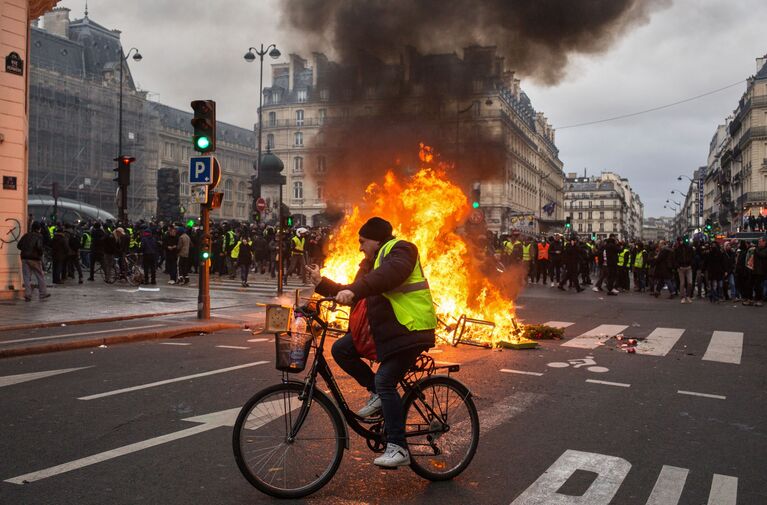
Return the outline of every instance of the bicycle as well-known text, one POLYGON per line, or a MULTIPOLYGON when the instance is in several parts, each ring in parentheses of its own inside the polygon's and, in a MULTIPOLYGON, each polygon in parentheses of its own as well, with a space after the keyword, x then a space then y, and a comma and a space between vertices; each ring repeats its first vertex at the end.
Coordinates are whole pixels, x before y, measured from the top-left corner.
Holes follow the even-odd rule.
MULTIPOLYGON (((289 331, 276 334, 277 368, 283 372, 282 382, 259 391, 245 403, 238 416, 233 430, 233 446, 236 462, 244 477, 261 492, 279 498, 300 498, 316 492, 330 481, 341 463, 344 449, 349 449, 349 435, 347 426, 366 440, 368 448, 377 454, 385 450, 385 430, 382 415, 363 419, 350 409, 324 356, 324 346, 328 331, 337 333, 322 316, 321 304, 330 303, 325 312, 335 310, 334 298, 321 298, 304 307, 296 307, 294 311, 307 319, 309 331, 301 348, 289 347, 294 337, 289 331), (303 381, 290 379, 288 374, 303 372, 312 348, 314 359, 303 381), (333 399, 317 387, 317 375, 324 380, 333 399)), ((457 476, 470 464, 479 443, 479 420, 470 389, 448 374, 459 371, 460 364, 437 366, 429 355, 422 354, 400 383, 412 469, 418 475, 432 481, 448 480, 457 476), (434 373, 440 370, 447 370, 447 375, 434 373)))

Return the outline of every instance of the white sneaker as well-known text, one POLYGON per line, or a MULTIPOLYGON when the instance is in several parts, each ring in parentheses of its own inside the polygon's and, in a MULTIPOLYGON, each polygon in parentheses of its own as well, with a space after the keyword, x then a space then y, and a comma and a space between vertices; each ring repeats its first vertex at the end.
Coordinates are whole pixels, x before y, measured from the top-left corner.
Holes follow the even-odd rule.
POLYGON ((406 466, 410 464, 409 452, 405 449, 393 443, 387 443, 385 453, 374 460, 375 465, 386 468, 396 468, 400 466, 406 466))
POLYGON ((553 282, 551 282, 550 287, 553 287, 551 288, 555 287, 555 283, 553 282))
POLYGON ((601 290, 595 286, 593 288, 592 286, 592 291, 597 292, 598 292, 601 290))
POLYGON ((167 282, 169 283, 167 284, 171 285, 175 285, 176 283, 175 281, 171 280, 167 282))
POLYGON ((616 289, 611 290, 611 294, 612 293, 615 295, 619 294, 621 292, 616 289))
POLYGON ((681 303, 684 304, 688 303, 686 298, 684 297, 681 299, 681 303))
POLYGON ((372 393, 366 405, 361 408, 357 413, 358 416, 363 417, 370 417, 378 413, 381 409, 382 404, 379 394, 372 393))

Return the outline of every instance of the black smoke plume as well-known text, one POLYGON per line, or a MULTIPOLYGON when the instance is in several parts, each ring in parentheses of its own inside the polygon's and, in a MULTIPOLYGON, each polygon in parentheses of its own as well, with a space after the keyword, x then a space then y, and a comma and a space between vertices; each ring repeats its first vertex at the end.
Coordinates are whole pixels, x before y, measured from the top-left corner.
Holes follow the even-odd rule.
POLYGON ((332 51, 330 55, 344 61, 350 61, 361 51, 386 59, 397 56, 405 46, 412 46, 423 52, 452 52, 473 44, 496 46, 512 68, 520 74, 546 84, 556 84, 565 77, 568 60, 572 54, 590 54, 604 52, 622 35, 632 28, 647 22, 651 11, 671 4, 671 0, 284 0, 283 4, 283 21, 308 44, 302 49, 332 51))

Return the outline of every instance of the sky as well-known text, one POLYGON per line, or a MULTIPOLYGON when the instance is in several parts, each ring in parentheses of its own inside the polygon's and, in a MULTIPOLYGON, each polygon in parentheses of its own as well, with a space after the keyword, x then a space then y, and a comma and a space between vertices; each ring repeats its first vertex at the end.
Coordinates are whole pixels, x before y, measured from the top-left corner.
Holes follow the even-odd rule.
MULTIPOLYGON (((529 95, 535 108, 544 113, 557 130, 556 141, 566 172, 591 175, 610 170, 626 177, 645 205, 645 217, 673 214, 663 207, 667 198, 682 201, 669 191, 687 192, 687 182, 676 181, 679 174, 691 176, 694 169, 706 164, 709 144, 718 124, 723 124, 746 89, 745 80, 756 72, 756 58, 767 54, 767 3, 763 0, 677 0, 652 12, 647 22, 624 32, 605 53, 570 56, 565 79, 551 87, 522 76, 522 89, 529 95), (737 86, 680 105, 624 119, 573 128, 567 126, 633 113, 680 101, 740 82, 737 86)), ((218 119, 250 129, 257 120, 259 63, 247 63, 243 58, 249 47, 276 43, 283 55, 304 50, 302 37, 282 22, 279 8, 281 0, 89 0, 89 19, 111 29, 121 29, 124 48, 137 47, 143 55, 142 62, 129 62, 139 88, 149 91, 152 99, 182 109, 188 109, 191 99, 216 99, 218 119)), ((63 0, 58 5, 70 8, 72 19, 82 17, 86 0, 63 0)), ((265 59, 264 86, 269 84, 271 58, 265 59)))

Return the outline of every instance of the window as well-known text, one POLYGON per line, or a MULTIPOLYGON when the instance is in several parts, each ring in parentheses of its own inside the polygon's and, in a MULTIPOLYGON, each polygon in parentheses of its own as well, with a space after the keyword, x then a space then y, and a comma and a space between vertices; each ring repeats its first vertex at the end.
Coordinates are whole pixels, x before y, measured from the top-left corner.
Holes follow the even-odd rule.
POLYGON ((588 232, 592 232, 593 231, 592 227, 592 223, 590 221, 587 225, 587 230, 588 232))
POLYGON ((296 199, 303 199, 303 184, 301 181, 297 181, 293 183, 293 198, 296 199))
POLYGON ((180 196, 190 196, 190 186, 188 181, 189 177, 188 171, 182 170, 180 172, 180 196))
POLYGON ((324 156, 318 156, 317 161, 317 172, 322 174, 326 172, 327 168, 326 163, 326 157, 324 156))
POLYGON ((323 101, 328 101, 329 99, 329 90, 327 89, 324 89, 320 90, 320 100, 323 101))
POLYGON ((582 223, 578 223, 578 231, 581 232, 583 231, 583 227, 582 223))
MULTIPOLYGON (((604 220, 604 211, 600 211, 599 215, 599 219, 602 220, 604 220)), ((602 231, 601 229, 600 231, 602 231)))
POLYGON ((583 218, 583 214, 584 213, 580 212, 578 214, 578 220, 582 220, 583 218))
POLYGON ((168 142, 165 142, 164 145, 165 157, 168 158, 172 158, 172 144, 168 142))
POLYGON ((304 110, 297 110, 295 111, 296 121, 296 126, 303 126, 304 122, 304 110))
POLYGON ((278 103, 281 101, 282 97, 281 91, 277 90, 276 92, 275 90, 272 96, 272 102, 274 103, 278 103))
POLYGON ((324 198, 324 185, 322 184, 317 184, 317 199, 319 200, 323 200, 324 198))
POLYGON ((293 172, 296 173, 302 173, 303 171, 303 158, 301 157, 294 157, 293 164, 293 172))
POLYGON ((228 202, 232 202, 233 196, 234 183, 232 179, 230 178, 225 181, 224 192, 224 200, 228 202))
POLYGON ((268 117, 268 124, 271 128, 272 127, 276 126, 277 122, 276 116, 276 112, 269 112, 268 117))
POLYGON ((237 186, 237 201, 240 202, 244 202, 246 201, 247 191, 247 187, 245 182, 244 181, 240 181, 237 186))
POLYGON ((327 116, 327 110, 325 109, 319 109, 318 114, 319 112, 319 124, 322 125, 324 124, 327 116))
POLYGON ((307 100, 307 90, 303 89, 305 90, 298 90, 297 93, 297 101, 301 103, 306 102, 307 100))
POLYGON ((297 146, 303 146, 303 133, 301 132, 296 132, 294 135, 294 145, 297 146))
POLYGON ((604 232, 604 223, 601 223, 600 221, 599 226, 599 230, 600 232, 604 232))
POLYGON ((266 145, 268 149, 274 149, 274 135, 272 134, 267 134, 267 138, 266 145))

